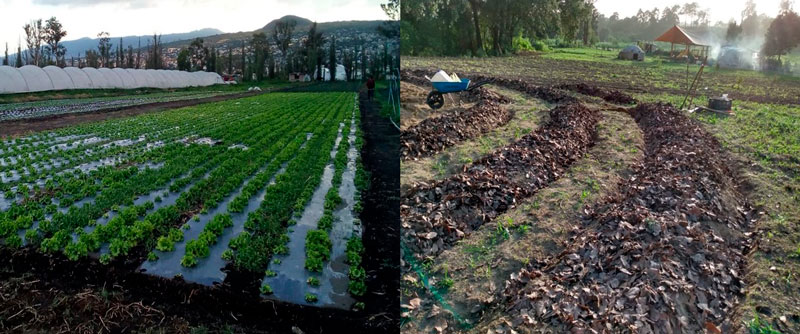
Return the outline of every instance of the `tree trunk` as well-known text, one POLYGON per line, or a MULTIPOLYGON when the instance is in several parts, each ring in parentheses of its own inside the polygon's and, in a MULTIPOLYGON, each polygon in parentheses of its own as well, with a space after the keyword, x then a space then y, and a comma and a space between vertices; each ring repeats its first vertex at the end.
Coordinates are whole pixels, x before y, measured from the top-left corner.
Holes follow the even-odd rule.
POLYGON ((475 44, 473 48, 473 55, 477 55, 477 50, 483 50, 482 40, 481 36, 479 20, 479 15, 478 0, 469 0, 470 6, 472 10, 472 17, 474 25, 475 40, 474 42, 475 44))

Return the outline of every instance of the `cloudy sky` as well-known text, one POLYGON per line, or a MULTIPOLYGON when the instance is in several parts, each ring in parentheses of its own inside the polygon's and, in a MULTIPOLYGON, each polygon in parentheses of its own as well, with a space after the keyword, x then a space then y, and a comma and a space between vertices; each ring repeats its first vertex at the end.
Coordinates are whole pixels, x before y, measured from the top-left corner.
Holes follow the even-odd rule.
MULTIPOLYGON (((621 17, 625 17, 634 16, 640 8, 648 10, 658 7, 660 11, 665 7, 694 1, 699 3, 701 9, 710 9, 710 22, 713 24, 718 21, 728 22, 732 17, 739 21, 741 16, 741 12, 745 6, 746 0, 704 0, 700 1, 696 0, 667 1, 661 0, 638 0, 634 2, 615 0, 596 0, 595 5, 599 12, 607 16, 611 16, 614 12, 618 12, 621 17)), ((755 0, 757 12, 762 13, 773 17, 778 14, 780 0, 755 0)))
POLYGON ((101 31, 108 31, 112 36, 143 35, 187 32, 204 28, 215 28, 227 32, 249 31, 262 27, 272 20, 290 14, 321 22, 348 20, 382 20, 388 18, 379 6, 386 0, 0 0, 0 48, 4 48, 4 43, 9 42, 9 49, 16 49, 17 39, 24 39, 23 25, 33 19, 46 19, 52 16, 57 17, 68 33, 66 40, 72 40, 84 37, 95 37, 101 31))

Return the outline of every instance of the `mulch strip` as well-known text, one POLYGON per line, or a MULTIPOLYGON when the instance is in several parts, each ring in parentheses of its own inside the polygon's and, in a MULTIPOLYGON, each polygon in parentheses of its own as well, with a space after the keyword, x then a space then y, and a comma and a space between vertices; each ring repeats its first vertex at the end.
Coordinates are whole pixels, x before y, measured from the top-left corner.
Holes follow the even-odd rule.
POLYGON ((549 111, 550 119, 546 124, 516 142, 499 149, 463 169, 461 173, 431 184, 421 183, 411 188, 401 200, 401 217, 403 221, 403 239, 417 257, 422 258, 436 255, 484 224, 510 208, 520 199, 531 196, 537 191, 562 176, 567 168, 584 155, 596 139, 596 125, 600 118, 600 113, 577 103, 559 106, 549 111))
POLYGON ((437 117, 429 118, 401 132, 400 139, 401 158, 406 160, 419 158, 436 154, 460 142, 477 137, 509 122, 513 117, 513 112, 502 106, 507 103, 509 99, 483 88, 478 88, 469 93, 478 99, 478 103, 462 112, 447 113, 437 117))
POLYGON ((743 300, 746 253, 752 248, 750 233, 755 221, 755 211, 738 191, 738 184, 726 154, 717 140, 698 124, 668 104, 642 104, 630 111, 643 132, 646 145, 645 160, 632 177, 620 186, 621 191, 587 210, 584 223, 569 239, 567 250, 552 259, 524 268, 505 283, 506 311, 515 326, 544 324, 558 331, 574 333, 671 333, 733 333, 739 324, 734 324, 735 306, 743 300))

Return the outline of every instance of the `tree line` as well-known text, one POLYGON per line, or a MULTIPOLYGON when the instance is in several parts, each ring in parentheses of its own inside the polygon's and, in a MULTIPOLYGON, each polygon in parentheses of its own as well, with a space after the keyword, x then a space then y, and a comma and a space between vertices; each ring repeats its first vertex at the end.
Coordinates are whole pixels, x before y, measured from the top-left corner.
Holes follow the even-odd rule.
POLYGON ((404 0, 401 9, 401 49, 403 55, 470 55, 475 56, 508 54, 515 50, 515 39, 541 40, 559 38, 566 44, 578 43, 589 44, 597 40, 597 26, 599 14, 592 0, 404 0))
POLYGON ((26 51, 21 49, 22 43, 18 43, 17 54, 12 64, 8 54, 8 42, 5 46, 5 52, 2 64, 19 68, 25 65, 32 65, 42 67, 52 65, 61 67, 72 66, 78 67, 137 68, 160 69, 164 68, 163 49, 160 35, 154 34, 152 40, 147 40, 146 53, 142 54, 141 38, 136 49, 130 44, 124 49, 122 37, 115 48, 107 31, 98 33, 98 45, 96 50, 86 50, 84 57, 79 56, 77 60, 73 57, 68 61, 65 56, 68 50, 61 42, 68 33, 55 16, 45 21, 41 19, 33 20, 22 27, 25 34, 26 51))
MULTIPOLYGON (((223 53, 214 45, 209 45, 201 38, 196 38, 186 47, 180 49, 176 58, 177 69, 187 71, 204 71, 242 75, 245 80, 285 77, 290 73, 302 73, 311 75, 313 80, 322 80, 325 68, 334 80, 339 70, 338 65, 343 66, 345 80, 365 79, 369 74, 378 77, 384 76, 399 68, 399 55, 390 53, 387 41, 380 45, 368 45, 363 42, 352 48, 339 48, 334 35, 327 36, 320 31, 316 22, 297 41, 293 41, 297 24, 294 19, 277 21, 273 30, 256 32, 248 40, 230 41, 221 46, 223 53)), ((96 49, 86 50, 83 57, 65 59, 66 49, 61 43, 67 32, 56 18, 45 21, 35 19, 23 27, 27 49, 23 52, 19 44, 14 65, 9 63, 7 42, 3 65, 12 65, 18 67, 25 65, 48 66, 106 67, 162 69, 167 67, 160 35, 155 34, 146 41, 147 45, 143 47, 140 38, 136 49, 131 44, 124 48, 122 37, 115 46, 108 32, 103 31, 97 34, 98 44, 96 49)), ((399 36, 398 22, 389 22, 377 30, 387 40, 399 36)), ((391 0, 382 7, 390 18, 396 19, 399 14, 399 0, 391 0)))
POLYGON ((728 44, 735 44, 743 40, 763 40, 759 50, 767 58, 782 56, 800 44, 800 21, 789 0, 781 0, 781 12, 775 19, 757 12, 755 0, 748 0, 739 18, 734 18, 728 23, 721 22, 711 23, 711 8, 702 8, 700 2, 690 2, 645 10, 640 8, 635 15, 623 18, 617 13, 607 16, 599 13, 591 0, 405 0, 401 8, 401 54, 406 55, 460 56, 504 55, 530 46, 531 41, 538 50, 537 41, 547 40, 555 46, 595 45, 599 42, 628 43, 642 40, 650 41, 674 25, 721 33, 728 44))
POLYGON ((209 47, 205 45, 202 38, 197 38, 187 47, 182 49, 178 56, 178 68, 186 71, 201 70, 213 71, 223 74, 241 74, 244 80, 260 80, 286 77, 291 73, 300 73, 310 75, 312 80, 324 80, 324 70, 327 69, 330 78, 336 79, 339 65, 343 66, 345 80, 359 80, 371 75, 378 77, 387 75, 393 69, 399 68, 399 57, 390 53, 388 44, 367 46, 364 42, 351 49, 338 48, 335 35, 327 36, 320 31, 316 22, 311 24, 308 31, 295 39, 296 21, 289 19, 276 22, 275 28, 271 31, 262 31, 252 34, 250 39, 236 42, 230 40, 222 47, 228 51, 220 54, 214 46, 209 47))

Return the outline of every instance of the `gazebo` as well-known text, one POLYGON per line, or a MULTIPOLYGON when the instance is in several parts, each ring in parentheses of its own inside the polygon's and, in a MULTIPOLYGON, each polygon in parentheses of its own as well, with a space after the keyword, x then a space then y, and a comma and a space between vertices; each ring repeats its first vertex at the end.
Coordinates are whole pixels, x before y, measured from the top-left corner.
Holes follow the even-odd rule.
POLYGON ((693 46, 700 50, 696 56, 705 63, 707 59, 710 47, 709 43, 704 42, 703 40, 689 33, 682 28, 674 24, 674 26, 654 40, 656 41, 667 42, 671 43, 670 56, 674 58, 674 45, 676 44, 685 45, 685 50, 679 53, 679 55, 684 55, 688 57, 691 54, 693 46))

